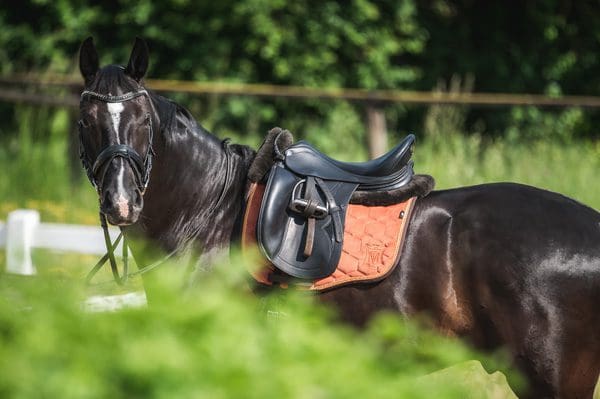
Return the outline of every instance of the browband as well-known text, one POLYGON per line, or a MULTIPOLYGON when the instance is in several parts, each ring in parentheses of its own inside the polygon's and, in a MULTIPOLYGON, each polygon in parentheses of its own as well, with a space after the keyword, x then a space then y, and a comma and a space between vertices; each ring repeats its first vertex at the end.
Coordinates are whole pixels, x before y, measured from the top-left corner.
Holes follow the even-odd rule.
POLYGON ((81 99, 87 96, 98 99, 105 102, 111 103, 115 103, 127 101, 142 95, 148 95, 148 93, 144 88, 139 90, 125 93, 125 94, 115 96, 102 94, 88 90, 84 90, 81 95, 81 99))

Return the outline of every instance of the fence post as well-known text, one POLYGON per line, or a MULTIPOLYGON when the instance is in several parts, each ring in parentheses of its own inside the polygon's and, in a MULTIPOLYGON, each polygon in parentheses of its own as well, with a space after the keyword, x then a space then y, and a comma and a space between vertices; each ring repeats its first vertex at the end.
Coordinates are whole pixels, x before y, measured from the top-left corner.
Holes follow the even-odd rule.
POLYGON ((40 221, 40 216, 38 212, 34 210, 17 210, 9 213, 6 225, 6 271, 10 273, 29 275, 35 274, 35 269, 32 260, 31 254, 34 241, 35 230, 40 221))
MULTIPOLYGON (((68 166, 70 174, 70 181, 73 183, 80 183, 83 175, 81 162, 79 157, 80 151, 79 144, 79 128, 78 124, 79 110, 75 107, 70 107, 66 109, 68 117, 68 125, 67 129, 68 135, 68 144, 65 155, 68 160, 68 166)), ((77 86, 70 89, 69 91, 73 98, 79 98, 82 88, 82 87, 77 86)))
POLYGON ((367 127, 369 155, 371 159, 373 159, 385 153, 387 149, 387 130, 385 116, 383 109, 372 104, 368 104, 367 107, 367 127))

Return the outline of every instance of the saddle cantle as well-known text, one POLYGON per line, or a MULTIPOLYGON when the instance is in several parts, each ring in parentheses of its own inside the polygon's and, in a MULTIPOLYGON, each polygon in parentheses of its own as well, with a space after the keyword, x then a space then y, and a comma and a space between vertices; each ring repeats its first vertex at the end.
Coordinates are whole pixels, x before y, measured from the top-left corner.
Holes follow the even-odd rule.
POLYGON ((357 189, 363 192, 395 190, 407 184, 413 176, 411 156, 414 136, 410 135, 386 155, 366 163, 345 163, 331 159, 303 141, 290 146, 282 152, 277 147, 277 137, 274 141, 275 162, 269 173, 257 221, 257 235, 259 247, 270 262, 286 274, 300 279, 319 279, 330 275, 336 270, 343 248, 345 219, 351 197, 357 189))

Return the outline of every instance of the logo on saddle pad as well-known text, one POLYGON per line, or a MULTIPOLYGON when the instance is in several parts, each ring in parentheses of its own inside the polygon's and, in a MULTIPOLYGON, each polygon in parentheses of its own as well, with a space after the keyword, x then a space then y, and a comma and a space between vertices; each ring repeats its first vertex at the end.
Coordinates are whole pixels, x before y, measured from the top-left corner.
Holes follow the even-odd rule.
POLYGON ((383 260, 383 254, 385 247, 389 245, 387 242, 386 245, 367 243, 365 246, 365 255, 361 262, 361 266, 367 266, 372 268, 376 268, 380 266, 384 263, 383 260))

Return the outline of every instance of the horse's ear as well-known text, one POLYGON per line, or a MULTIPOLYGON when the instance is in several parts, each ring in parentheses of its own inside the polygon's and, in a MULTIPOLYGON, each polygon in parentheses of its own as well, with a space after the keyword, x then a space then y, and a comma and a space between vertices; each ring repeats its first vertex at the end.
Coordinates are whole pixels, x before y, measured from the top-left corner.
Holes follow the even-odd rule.
POLYGON ((146 72, 148 67, 149 57, 149 52, 148 47, 146 43, 142 38, 136 37, 135 43, 132 51, 130 57, 128 64, 124 72, 134 79, 139 82, 144 76, 146 72))
POLYGON ((93 37, 89 37, 84 40, 80 48, 79 61, 80 71, 85 81, 86 85, 90 83, 94 78, 99 68, 99 61, 97 51, 93 41, 93 37))

